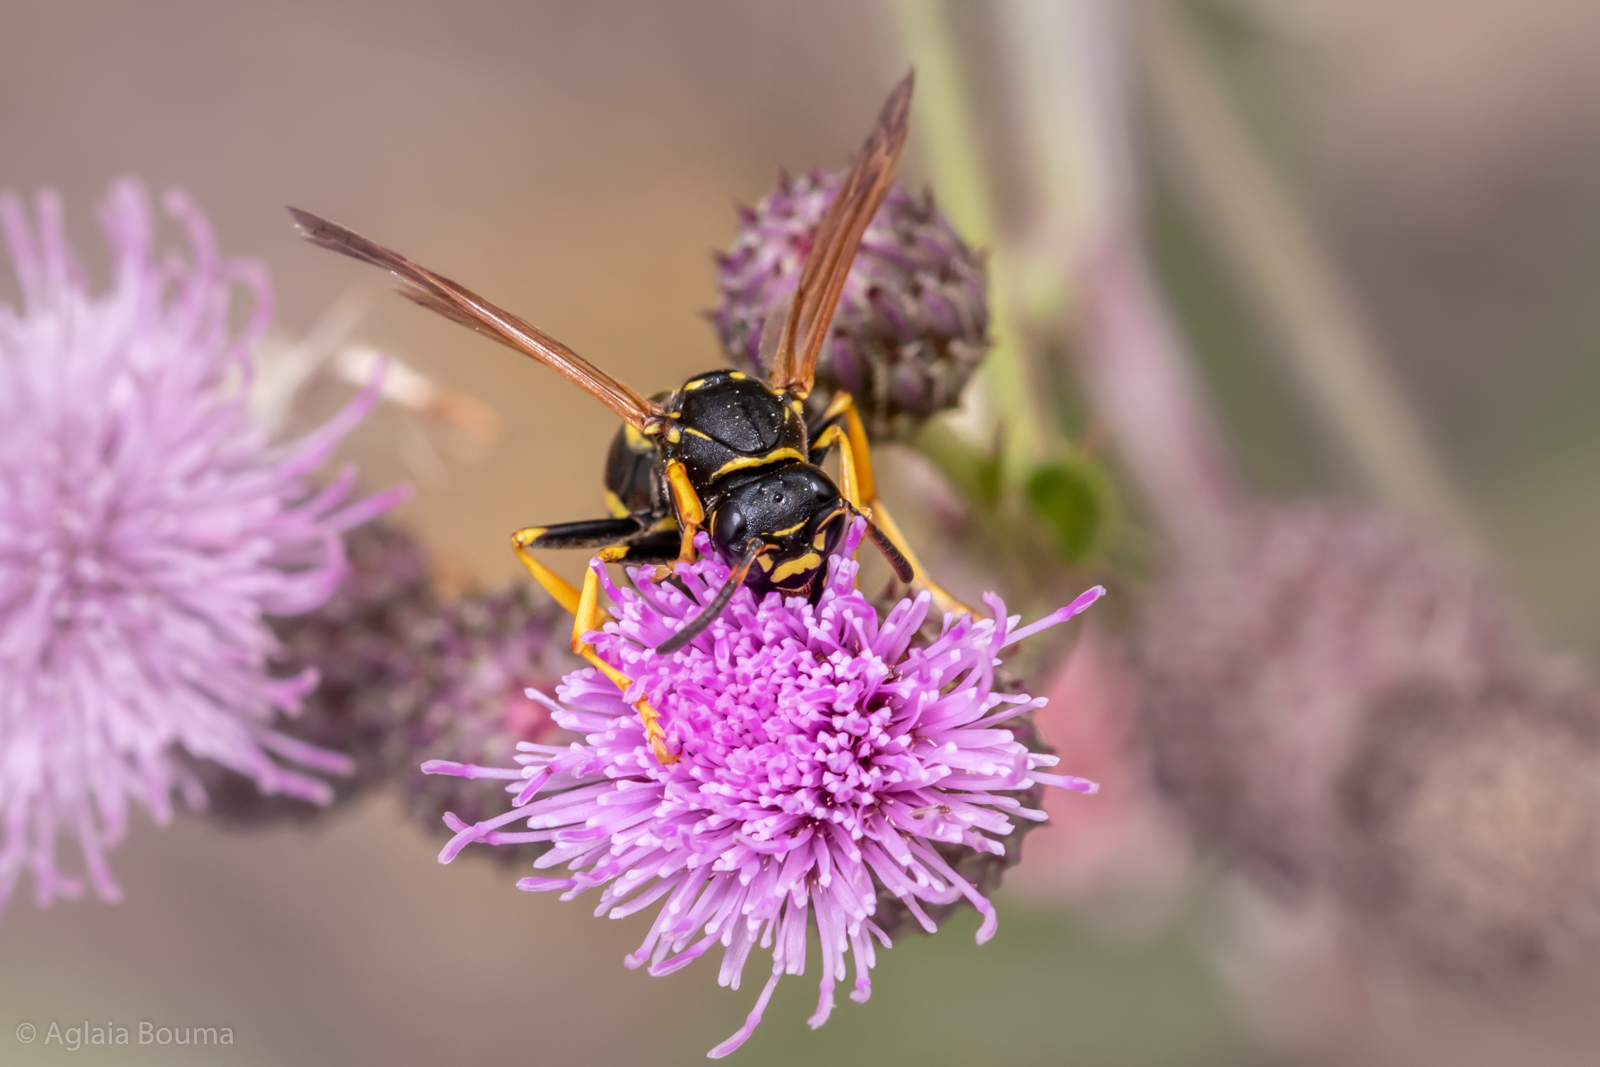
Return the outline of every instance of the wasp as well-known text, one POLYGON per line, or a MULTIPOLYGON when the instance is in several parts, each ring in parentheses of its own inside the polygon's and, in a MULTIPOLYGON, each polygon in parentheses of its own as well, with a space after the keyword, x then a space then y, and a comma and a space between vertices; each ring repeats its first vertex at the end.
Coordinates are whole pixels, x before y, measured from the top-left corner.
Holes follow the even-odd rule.
MULTIPOLYGON (((666 655, 686 645, 722 612, 740 587, 814 599, 820 594, 828 560, 856 515, 867 520, 867 532, 901 580, 928 589, 946 610, 966 610, 929 579, 877 495, 865 430, 850 394, 838 392, 817 418, 807 422, 804 405, 845 282, 868 224, 895 178, 907 136, 914 74, 908 73, 894 88, 818 227, 794 294, 770 315, 761 334, 766 383, 738 371, 718 369, 692 378, 674 391, 647 398, 529 323, 461 286, 337 224, 296 208, 289 209, 304 238, 317 245, 386 269, 398 278, 400 295, 539 361, 587 391, 623 419, 604 466, 608 517, 520 529, 513 536, 513 547, 533 577, 574 616, 572 647, 626 692, 632 681, 598 657, 584 639, 600 619, 598 574, 591 568, 580 591, 553 573, 532 554, 535 548, 593 549, 604 562, 664 563, 695 558, 695 536, 704 530, 713 549, 732 569, 713 599, 656 651, 666 655), (821 466, 827 452, 838 447, 840 478, 836 483, 821 466)), ((672 762, 656 712, 643 699, 635 703, 658 760, 672 762)))

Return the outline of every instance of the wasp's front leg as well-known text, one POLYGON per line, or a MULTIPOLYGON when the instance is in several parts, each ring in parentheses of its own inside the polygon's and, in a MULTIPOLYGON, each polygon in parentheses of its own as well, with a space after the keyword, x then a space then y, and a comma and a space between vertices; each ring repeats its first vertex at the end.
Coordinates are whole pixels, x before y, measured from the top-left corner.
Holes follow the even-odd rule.
POLYGON ((666 464, 666 475, 673 497, 681 530, 679 561, 692 563, 695 559, 694 538, 704 521, 704 510, 683 461, 673 460, 666 464))

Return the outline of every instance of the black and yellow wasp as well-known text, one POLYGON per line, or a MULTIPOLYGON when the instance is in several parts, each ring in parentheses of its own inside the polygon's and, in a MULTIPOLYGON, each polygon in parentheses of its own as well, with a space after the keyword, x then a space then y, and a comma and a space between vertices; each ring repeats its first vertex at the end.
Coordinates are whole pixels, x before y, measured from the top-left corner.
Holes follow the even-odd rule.
MULTIPOLYGON (((539 548, 598 549, 601 560, 652 563, 694 559, 694 536, 705 529, 715 552, 733 568, 726 583, 700 613, 657 649, 667 654, 685 645, 717 617, 741 585, 791 596, 819 596, 828 559, 856 514, 868 519, 868 532, 901 579, 929 589, 947 610, 964 610, 929 580, 876 495, 865 430, 849 394, 837 393, 819 417, 808 423, 803 410, 842 290, 867 225, 893 182, 907 136, 913 77, 909 72, 893 90, 834 199, 820 221, 793 297, 770 315, 761 340, 768 382, 728 369, 698 375, 673 392, 646 398, 524 320, 396 253, 315 215, 289 208, 304 237, 316 244, 387 269, 399 278, 401 295, 554 368, 614 410, 624 422, 606 458, 605 483, 610 517, 518 530, 512 544, 533 576, 575 616, 573 648, 626 690, 632 681, 599 658, 582 638, 599 622, 598 579, 591 569, 581 592, 550 571, 530 551, 539 548), (841 477, 837 483, 819 466, 828 450, 839 448, 841 477)), ((656 713, 642 700, 636 703, 658 760, 672 763, 656 713)))

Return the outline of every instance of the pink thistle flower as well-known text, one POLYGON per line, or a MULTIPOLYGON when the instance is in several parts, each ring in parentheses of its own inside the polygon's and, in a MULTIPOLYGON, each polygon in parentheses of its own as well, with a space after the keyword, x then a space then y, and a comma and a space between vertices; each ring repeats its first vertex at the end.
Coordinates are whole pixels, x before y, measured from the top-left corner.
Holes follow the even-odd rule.
POLYGON ((272 316, 266 271, 252 262, 219 258, 209 223, 185 194, 170 192, 164 206, 188 236, 190 262, 154 254, 152 213, 142 187, 124 180, 113 185, 99 213, 112 253, 110 290, 97 296, 63 235, 60 199, 51 191, 38 194, 34 226, 15 195, 0 195, 0 221, 20 285, 22 309, 0 305, 0 601, 0 906, 24 870, 31 871, 38 903, 82 894, 82 882, 58 870, 54 843, 61 832, 78 840, 91 885, 103 900, 120 896, 105 856, 125 835, 131 801, 166 823, 174 789, 199 806, 205 793, 174 753, 211 760, 252 779, 262 791, 326 801, 328 784, 297 769, 344 773, 349 760, 274 731, 274 715, 292 713, 317 676, 270 677, 266 661, 278 646, 264 616, 306 613, 329 598, 346 568, 340 533, 398 503, 403 489, 347 504, 356 473, 349 469, 318 492, 305 480, 374 403, 376 383, 321 429, 294 444, 273 446, 247 413, 251 349, 272 316), (252 292, 256 305, 241 331, 229 327, 230 288, 237 282, 252 292))
POLYGON ((712 558, 676 567, 681 586, 650 581, 648 568, 633 571, 634 590, 620 590, 595 563, 619 619, 590 636, 601 658, 635 680, 625 695, 593 668, 570 673, 550 706, 557 724, 585 738, 566 747, 522 743, 519 771, 431 761, 426 772, 513 779, 514 809, 473 826, 446 816, 456 835, 440 855, 447 863, 469 843, 553 843, 534 867, 568 866, 568 877, 531 877, 517 883, 527 891, 561 891, 565 901, 600 887, 597 914, 621 918, 665 900, 644 942, 625 962, 659 976, 678 970, 720 942, 725 947, 718 983, 736 988, 752 950, 771 948, 772 972, 743 1028, 709 1054, 725 1056, 751 1036, 781 975, 804 973, 808 921, 813 913, 823 949, 821 993, 812 1028, 826 1022, 849 955, 855 959, 855 1001, 869 998, 874 936, 887 948, 890 938, 874 920, 880 889, 903 904, 930 933, 936 928, 926 909, 965 898, 984 916, 976 940, 986 942, 997 929, 991 903, 940 854, 953 845, 999 855, 1014 819, 1044 819, 1013 795, 1040 783, 1093 793, 1088 780, 1043 772, 1057 757, 1028 751, 1003 725, 1045 702, 992 690, 1000 650, 1079 613, 1105 592, 1099 586, 1037 623, 1018 629, 996 596, 985 597, 994 619, 948 616, 936 639, 918 638, 931 602, 926 594, 899 602, 883 619, 854 585, 858 566, 851 558, 865 527, 858 520, 831 570, 818 604, 741 590, 723 615, 685 648, 663 657, 653 650, 718 590, 729 568, 712 558), (631 704, 642 695, 661 713, 675 763, 658 763, 631 704), (500 830, 519 821, 527 831, 500 830))

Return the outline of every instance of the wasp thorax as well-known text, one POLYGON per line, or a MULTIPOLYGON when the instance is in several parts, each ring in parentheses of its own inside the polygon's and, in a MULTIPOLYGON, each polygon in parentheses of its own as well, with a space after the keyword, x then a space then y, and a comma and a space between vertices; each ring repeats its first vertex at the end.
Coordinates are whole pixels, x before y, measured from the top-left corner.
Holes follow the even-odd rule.
POLYGON ((669 405, 670 425, 665 434, 668 454, 683 461, 692 479, 703 485, 742 471, 784 461, 804 461, 808 458, 806 429, 798 411, 765 384, 737 371, 713 371, 686 382, 669 405))

